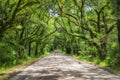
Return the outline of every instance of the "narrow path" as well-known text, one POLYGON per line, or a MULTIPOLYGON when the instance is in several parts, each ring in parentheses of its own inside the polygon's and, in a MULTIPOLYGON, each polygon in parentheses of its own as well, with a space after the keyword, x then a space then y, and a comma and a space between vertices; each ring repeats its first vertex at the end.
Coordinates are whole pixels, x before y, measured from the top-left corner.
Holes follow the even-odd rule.
POLYGON ((37 62, 36 62, 30 66, 29 66, 23 70, 22 71, 22 72, 18 74, 14 77, 13 77, 9 80, 120 80, 120 77, 110 73, 94 65, 92 65, 88 63, 80 61, 77 60, 68 56, 65 56, 59 53, 54 53, 48 56, 43 58, 37 62))

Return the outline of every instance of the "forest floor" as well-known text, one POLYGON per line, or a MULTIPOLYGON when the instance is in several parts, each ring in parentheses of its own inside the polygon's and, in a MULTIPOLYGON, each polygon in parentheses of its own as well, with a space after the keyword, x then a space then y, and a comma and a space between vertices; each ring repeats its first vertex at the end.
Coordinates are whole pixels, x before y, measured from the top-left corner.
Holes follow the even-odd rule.
POLYGON ((92 64, 90 64, 86 62, 80 61, 76 59, 69 56, 66 56, 60 53, 56 53, 58 52, 51 54, 50 55, 43 58, 29 66, 10 78, 8 79, 11 80, 120 80, 120 76, 118 76, 109 72, 108 71, 97 66, 92 64))

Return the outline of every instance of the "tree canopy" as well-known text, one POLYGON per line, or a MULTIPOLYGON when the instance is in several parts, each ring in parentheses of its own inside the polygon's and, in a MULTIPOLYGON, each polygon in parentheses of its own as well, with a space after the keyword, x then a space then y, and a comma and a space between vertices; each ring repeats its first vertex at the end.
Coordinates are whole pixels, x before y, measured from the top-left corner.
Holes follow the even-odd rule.
POLYGON ((58 49, 69 54, 73 54, 79 56, 84 56, 91 59, 93 58, 97 58, 101 60, 105 60, 111 65, 116 64, 120 64, 120 15, 119 17, 120 11, 119 12, 120 6, 120 1, 118 0, 0 0, 1 5, 0 6, 0 60, 0 64, 4 65, 9 64, 7 63, 12 64, 17 60, 24 58, 39 56, 45 53, 46 52, 50 52, 54 50, 58 49))

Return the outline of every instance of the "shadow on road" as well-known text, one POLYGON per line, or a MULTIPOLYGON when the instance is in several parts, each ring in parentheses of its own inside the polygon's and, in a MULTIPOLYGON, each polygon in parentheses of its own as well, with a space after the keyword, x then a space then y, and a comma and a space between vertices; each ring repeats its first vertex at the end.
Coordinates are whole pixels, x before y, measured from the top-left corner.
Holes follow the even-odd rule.
POLYGON ((52 54, 43 58, 37 62, 36 62, 33 64, 24 69, 23 71, 19 73, 15 76, 9 79, 10 80, 120 80, 120 77, 109 72, 96 66, 85 62, 79 61, 75 59, 68 56, 66 56, 62 54, 58 53, 60 52, 56 52, 52 54))

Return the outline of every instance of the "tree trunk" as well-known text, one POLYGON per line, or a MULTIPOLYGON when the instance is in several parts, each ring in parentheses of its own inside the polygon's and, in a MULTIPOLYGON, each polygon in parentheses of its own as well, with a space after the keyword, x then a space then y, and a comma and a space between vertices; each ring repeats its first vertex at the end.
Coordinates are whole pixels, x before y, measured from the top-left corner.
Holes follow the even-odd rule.
POLYGON ((35 52, 35 56, 39 55, 38 54, 38 43, 36 42, 35 52))
MULTIPOLYGON (((119 53, 120 51, 120 16, 117 20, 117 25, 118 37, 118 43, 119 53)), ((117 6, 116 7, 115 13, 116 17, 118 17, 120 12, 120 0, 115 0, 117 6)))
POLYGON ((2 41, 2 39, 4 36, 4 34, 6 30, 4 25, 3 22, 0 22, 0 41, 2 41))
POLYGON ((31 41, 29 42, 28 51, 28 56, 31 56, 31 41))
POLYGON ((71 48, 69 47, 66 48, 66 53, 69 54, 71 54, 71 48))
POLYGON ((3 37, 3 33, 1 29, 0 31, 0 42, 1 42, 3 37))
POLYGON ((120 50, 120 19, 117 20, 117 24, 118 36, 118 42, 119 52, 120 50))
POLYGON ((18 50, 18 58, 21 58, 22 57, 22 53, 21 55, 22 52, 22 49, 20 47, 18 50))
POLYGON ((100 44, 102 45, 98 45, 94 43, 92 44, 97 48, 99 56, 98 57, 102 60, 104 60, 106 58, 107 50, 106 48, 107 44, 107 37, 104 37, 104 38, 100 40, 100 44))
POLYGON ((107 50, 106 48, 107 44, 107 40, 105 39, 106 40, 101 40, 101 44, 99 49, 98 47, 99 56, 101 60, 104 60, 106 58, 107 50))

